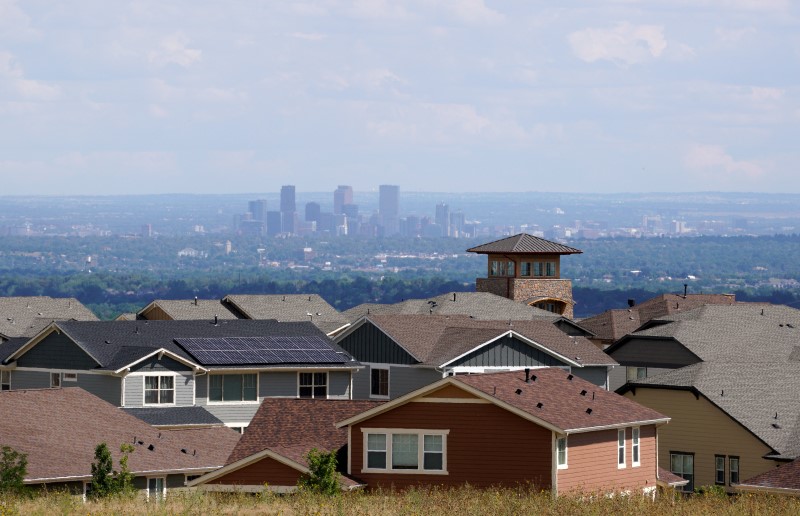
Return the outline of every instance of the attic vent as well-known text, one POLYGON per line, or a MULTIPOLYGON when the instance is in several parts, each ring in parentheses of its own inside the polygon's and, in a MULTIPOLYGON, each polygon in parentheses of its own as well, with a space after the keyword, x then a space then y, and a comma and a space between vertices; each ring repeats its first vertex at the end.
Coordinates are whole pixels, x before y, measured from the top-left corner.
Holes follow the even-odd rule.
POLYGON ((780 429, 782 427, 777 423, 772 423, 771 426, 776 429, 780 429))
POLYGON ((141 445, 145 444, 144 443, 142 440, 138 440, 137 442, 136 440, 136 444, 141 445))
POLYGON ((516 391, 515 391, 517 395, 521 395, 523 391, 520 389, 516 389, 516 391))
POLYGON ((591 414, 593 412, 592 408, 587 408, 586 411, 587 414, 591 414))
POLYGON ((181 449, 181 453, 188 454, 188 453, 187 449, 183 448, 181 449))
POLYGON ((107 344, 111 344, 112 343, 108 340, 105 340, 106 345, 107 344))
POLYGON ((572 374, 568 374, 567 378, 569 381, 573 380, 574 376, 572 374))
POLYGON ((151 445, 148 445, 147 449, 150 451, 154 451, 155 447, 153 444, 149 444, 151 445))
POLYGON ((581 390, 580 395, 582 396, 586 396, 587 392, 586 390, 581 390))
POLYGON ((536 406, 537 408, 541 409, 543 407, 543 403, 539 402, 538 402, 536 406))

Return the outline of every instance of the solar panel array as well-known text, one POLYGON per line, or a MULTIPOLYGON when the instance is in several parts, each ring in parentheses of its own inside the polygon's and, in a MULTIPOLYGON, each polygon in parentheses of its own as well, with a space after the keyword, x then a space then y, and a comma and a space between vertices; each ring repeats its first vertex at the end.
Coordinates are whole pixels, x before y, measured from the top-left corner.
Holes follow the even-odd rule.
POLYGON ((349 362, 349 357, 334 350, 325 338, 310 336, 259 336, 257 337, 199 338, 186 338, 176 339, 176 342, 197 359, 200 364, 208 365, 301 364, 339 364, 349 362))

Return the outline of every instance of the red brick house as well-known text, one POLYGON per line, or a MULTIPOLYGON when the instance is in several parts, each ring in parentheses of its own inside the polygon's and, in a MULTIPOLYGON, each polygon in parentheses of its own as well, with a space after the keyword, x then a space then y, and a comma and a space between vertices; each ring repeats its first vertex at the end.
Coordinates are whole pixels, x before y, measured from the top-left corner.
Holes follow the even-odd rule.
POLYGON ((558 493, 577 492, 653 492, 659 479, 657 456, 657 427, 670 421, 668 417, 557 368, 545 368, 526 371, 449 377, 428 386, 339 422, 336 427, 348 430, 347 475, 372 488, 380 486, 402 488, 414 485, 434 485, 451 486, 467 483, 479 487, 529 484, 558 493))

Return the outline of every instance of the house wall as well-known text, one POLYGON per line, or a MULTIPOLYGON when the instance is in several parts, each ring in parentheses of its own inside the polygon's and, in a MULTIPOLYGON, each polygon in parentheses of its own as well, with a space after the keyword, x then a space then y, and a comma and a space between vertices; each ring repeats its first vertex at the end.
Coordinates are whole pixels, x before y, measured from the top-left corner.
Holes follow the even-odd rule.
POLYGON ((252 464, 231 472, 228 474, 208 482, 207 484, 241 486, 246 486, 261 485, 295 487, 302 475, 300 471, 285 465, 269 457, 264 458, 252 464))
POLYGON ((85 374, 77 372, 77 382, 66 381, 62 381, 62 387, 77 386, 102 399, 116 406, 120 406, 122 402, 122 379, 118 377, 107 375, 85 374))
MULTIPOLYGON (((772 460, 762 459, 763 455, 771 452, 770 448, 763 443, 704 397, 697 399, 693 393, 686 391, 637 387, 635 392, 626 392, 625 396, 672 418, 668 424, 659 428, 658 438, 659 460, 663 468, 670 470, 670 451, 694 453, 694 462, 695 486, 714 485, 715 477, 715 455, 736 456, 740 457, 740 481, 774 468, 778 463, 772 460)), ((728 480, 727 461, 726 461, 726 485, 728 480)), ((728 492, 735 492, 729 486, 725 486, 728 492)))
POLYGON ((131 372, 151 372, 174 371, 192 371, 192 368, 167 356, 162 356, 160 360, 157 355, 154 356, 131 367, 131 372))
POLYGON ((596 367, 588 366, 582 368, 574 367, 570 369, 571 373, 578 377, 588 381, 604 389, 608 389, 608 384, 607 380, 608 368, 605 366, 596 367))
MULTIPOLYGON (((195 385, 193 372, 172 372, 168 370, 155 369, 152 374, 167 373, 174 374, 175 396, 175 406, 194 406, 195 385)), ((127 375, 124 382, 125 396, 125 407, 144 407, 144 379, 145 375, 141 374, 127 375)), ((156 406, 158 405, 148 405, 148 407, 156 406)))
POLYGON ((640 427, 640 465, 635 468, 632 464, 632 428, 626 428, 626 467, 619 469, 617 462, 617 429, 568 435, 567 458, 567 469, 558 469, 557 478, 558 493, 581 492, 586 493, 620 491, 640 492, 645 488, 655 486, 657 477, 656 430, 654 425, 640 427))
POLYGON ((148 320, 173 320, 173 318, 166 313, 163 309, 157 306, 155 306, 148 311, 141 314, 141 318, 148 320))
POLYGON ((403 364, 413 364, 418 362, 414 358, 384 333, 370 322, 365 322, 361 326, 345 337, 335 340, 335 342, 349 353, 357 360, 361 362, 403 364))
POLYGON ((608 354, 623 366, 633 366, 675 369, 700 362, 698 358, 679 342, 670 338, 660 339, 648 339, 632 338, 608 354))
MULTIPOLYGON (((411 367, 403 367, 386 364, 389 369, 389 395, 391 399, 396 398, 442 379, 442 373, 438 372, 434 368, 411 367)), ((371 385, 371 364, 365 364, 364 369, 353 371, 353 399, 370 399, 371 385)), ((382 364, 374 364, 375 367, 382 364)))
POLYGON ((350 399, 351 372, 348 370, 346 371, 330 371, 328 374, 328 399, 350 399))
POLYGON ((411 402, 351 427, 351 446, 349 451, 352 476, 368 484, 369 488, 384 487, 404 488, 415 485, 461 485, 467 483, 473 486, 486 487, 495 485, 514 486, 530 482, 538 488, 547 489, 551 487, 552 447, 552 432, 488 403, 476 403, 461 399, 461 403, 411 402), (447 474, 363 473, 364 452, 362 428, 413 429, 450 430, 446 440, 447 474))
POLYGON ((37 389, 48 388, 50 387, 50 372, 30 371, 17 369, 10 372, 10 386, 11 390, 37 389))
POLYGON ((40 342, 25 353, 17 361, 17 367, 53 368, 59 370, 86 370, 95 368, 99 365, 78 346, 64 334, 53 331, 40 342))
POLYGON ((452 362, 448 367, 466 366, 471 367, 510 367, 515 366, 522 367, 565 366, 568 365, 547 353, 509 335, 495 341, 490 344, 472 352, 456 361, 452 362))

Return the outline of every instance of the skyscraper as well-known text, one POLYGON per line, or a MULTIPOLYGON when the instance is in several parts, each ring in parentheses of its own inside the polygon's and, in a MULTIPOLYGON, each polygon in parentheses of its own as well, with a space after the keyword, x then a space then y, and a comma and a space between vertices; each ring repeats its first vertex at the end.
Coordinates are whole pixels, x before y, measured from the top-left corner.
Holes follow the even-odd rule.
POLYGON ((442 236, 451 236, 450 225, 450 214, 449 205, 442 203, 436 205, 435 218, 435 223, 440 226, 442 232, 442 236))
POLYGON ((251 215, 252 220, 260 221, 266 223, 267 203, 266 199, 258 199, 260 200, 249 201, 249 211, 251 215))
POLYGON ((291 234, 295 232, 296 205, 295 196, 295 185, 286 185, 281 187, 280 202, 280 209, 282 216, 282 232, 291 234))
POLYGON ((399 186, 395 185, 379 185, 379 214, 384 236, 396 235, 399 231, 399 186))
POLYGON ((314 202, 310 202, 305 204, 305 221, 310 221, 319 222, 320 220, 321 208, 319 203, 314 202))
POLYGON ((353 195, 352 186, 340 185, 334 192, 334 198, 333 205, 334 203, 333 214, 339 214, 343 213, 343 206, 346 205, 352 204, 353 200, 353 195))

